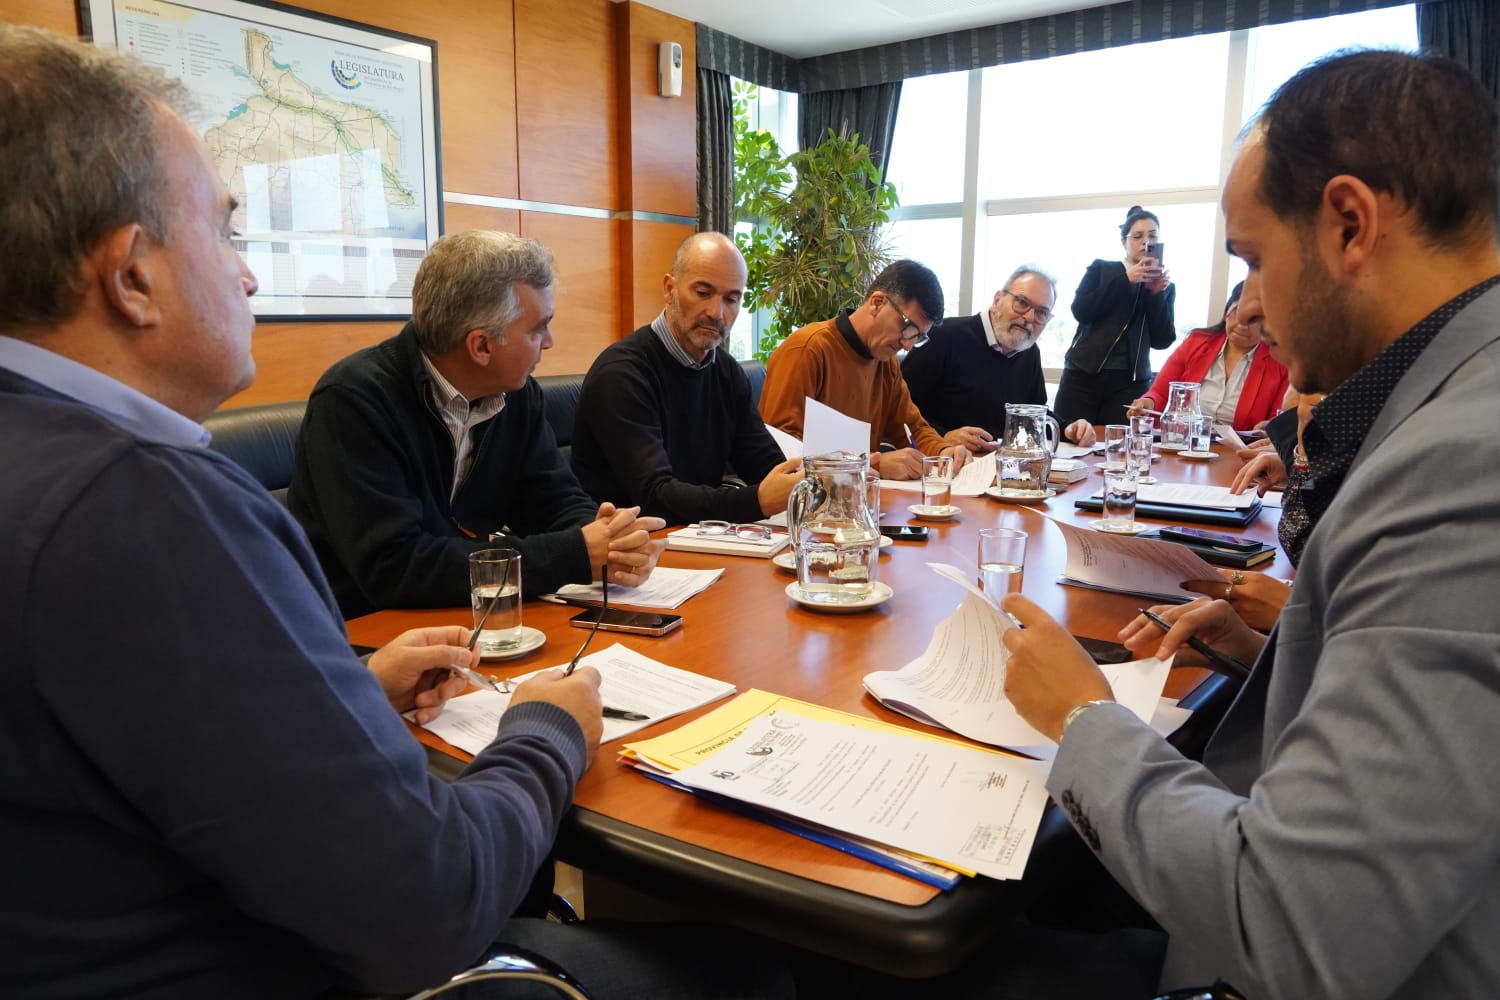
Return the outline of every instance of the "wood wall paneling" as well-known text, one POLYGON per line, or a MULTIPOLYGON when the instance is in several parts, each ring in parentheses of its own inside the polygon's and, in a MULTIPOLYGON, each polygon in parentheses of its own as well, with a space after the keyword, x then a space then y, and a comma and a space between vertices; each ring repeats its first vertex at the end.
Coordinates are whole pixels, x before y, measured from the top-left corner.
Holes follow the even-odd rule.
POLYGON ((0 4, 0 20, 14 24, 43 27, 63 35, 78 36, 79 28, 76 3, 71 0, 3 0, 0 4))
POLYGON ((519 197, 524 200, 613 210, 618 207, 617 176, 617 123, 612 5, 602 0, 517 0, 515 23, 516 80, 515 99, 519 136, 519 197))
POLYGON ((618 221, 538 212, 522 212, 520 227, 521 234, 537 239, 552 249, 556 262, 557 283, 554 289, 554 347, 545 353, 536 374, 572 374, 586 372, 598 352, 634 328, 624 326, 618 315, 620 261, 629 257, 621 252, 618 221))
MULTIPOLYGON (((586 0, 453 0, 414 6, 395 0, 300 0, 310 10, 434 39, 437 43, 443 189, 449 191, 615 211, 695 215, 695 31, 693 23, 634 3, 586 0), (684 95, 668 100, 657 95, 656 44, 673 39, 684 46, 684 95), (626 149, 620 137, 636 133, 626 149)), ((446 203, 446 229, 495 228, 535 235, 555 250, 559 268, 557 346, 544 357, 541 372, 583 372, 601 348, 651 318, 661 306, 660 278, 676 245, 693 227, 633 221, 627 217, 596 219, 446 203)), ((303 397, 332 362, 395 333, 401 321, 259 323, 252 346, 258 369, 257 383, 225 404, 239 405, 303 397)), ((76 34, 76 0, 0 0, 0 18, 76 34)))
POLYGON ((648 323, 661 311, 664 303, 662 278, 670 269, 672 258, 681 242, 696 231, 692 225, 642 221, 635 221, 628 227, 629 249, 633 264, 634 281, 631 290, 631 312, 627 319, 627 331, 648 323))
POLYGON ((619 4, 620 71, 622 158, 622 189, 626 188, 623 177, 629 177, 629 209, 696 218, 696 27, 693 22, 632 2, 619 4), (679 98, 660 97, 658 78, 659 43, 677 41, 683 48, 683 92, 679 98))

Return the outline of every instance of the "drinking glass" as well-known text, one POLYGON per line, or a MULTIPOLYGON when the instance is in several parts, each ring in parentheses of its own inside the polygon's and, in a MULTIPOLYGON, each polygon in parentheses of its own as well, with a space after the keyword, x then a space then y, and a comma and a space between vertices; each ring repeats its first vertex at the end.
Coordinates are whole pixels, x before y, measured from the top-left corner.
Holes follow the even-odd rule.
POLYGON ((1106 471, 1103 496, 1103 517, 1099 524, 1099 530, 1126 533, 1133 533, 1137 491, 1137 481, 1134 471, 1126 470, 1106 471))
POLYGON ((1130 432, 1130 426, 1123 424, 1110 424, 1105 427, 1104 442, 1105 446, 1104 455, 1106 461, 1113 463, 1123 463, 1125 459, 1125 445, 1126 439, 1130 432))
POLYGON ((522 628, 521 587, 521 552, 512 548, 489 548, 470 553, 469 568, 474 627, 480 631, 478 646, 482 655, 492 655, 515 649, 520 644, 522 628))
POLYGON ((1151 484, 1156 481, 1150 474, 1152 451, 1152 438, 1148 435, 1131 434, 1127 436, 1126 447, 1126 470, 1135 473, 1137 484, 1151 484))
POLYGON ((929 508, 946 508, 950 504, 953 473, 953 458, 949 456, 929 456, 922 459, 922 486, 923 504, 929 508))
POLYGON ((977 560, 980 588, 997 603, 1006 593, 1017 593, 1022 590, 1027 533, 1021 530, 1006 528, 984 528, 979 531, 977 560))

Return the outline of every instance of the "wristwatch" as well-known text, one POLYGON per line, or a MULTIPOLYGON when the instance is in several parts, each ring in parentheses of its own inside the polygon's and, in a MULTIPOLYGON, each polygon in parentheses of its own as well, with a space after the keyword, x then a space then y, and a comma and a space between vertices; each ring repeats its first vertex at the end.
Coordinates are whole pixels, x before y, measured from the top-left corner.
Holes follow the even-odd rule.
POLYGON ((1065 717, 1062 729, 1063 736, 1075 720, 1087 710, 1096 706, 1116 703, 1111 699, 1101 699, 1083 702, 1071 709, 1065 717))

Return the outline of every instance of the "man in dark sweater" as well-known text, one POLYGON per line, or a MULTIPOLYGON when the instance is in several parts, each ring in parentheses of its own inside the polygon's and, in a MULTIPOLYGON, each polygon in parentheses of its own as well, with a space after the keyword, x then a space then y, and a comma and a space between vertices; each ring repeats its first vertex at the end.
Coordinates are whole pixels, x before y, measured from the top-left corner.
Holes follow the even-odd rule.
POLYGON ((537 241, 505 233, 470 230, 439 239, 420 266, 413 288, 413 319, 396 337, 339 361, 320 379, 309 400, 296 451, 296 471, 288 496, 289 509, 306 530, 346 618, 388 607, 465 606, 469 601, 468 555, 496 543, 522 552, 522 585, 528 596, 593 579, 607 563, 611 582, 634 586, 647 578, 665 544, 648 536, 664 522, 606 502, 597 508, 566 465, 544 416, 540 389, 529 374, 552 344, 552 255, 537 241))
POLYGON ((739 311, 747 276, 746 264, 732 239, 707 231, 688 238, 678 249, 664 283, 665 308, 656 319, 600 353, 586 376, 577 409, 572 452, 573 469, 589 494, 632 504, 673 524, 712 519, 753 521, 785 509, 789 492, 800 478, 800 459, 787 460, 759 417, 742 366, 721 347, 739 311), (724 481, 727 467, 744 483, 724 481))
POLYGON ((754 995, 765 954, 731 969, 736 956, 667 933, 654 953, 620 930, 508 919, 548 850, 602 733, 596 671, 552 672, 517 688, 493 741, 451 785, 433 777, 396 711, 430 719, 463 684, 450 669, 472 663, 461 626, 413 630, 362 663, 352 654, 333 598, 301 531, 269 494, 233 463, 206 448, 202 419, 253 379, 250 306, 257 282, 232 246, 235 207, 200 139, 172 107, 185 105, 187 92, 136 61, 39 31, 0 25, 0 261, 0 524, 0 685, 0 886, 0 994, 8 998, 119 997, 313 1000, 335 991, 403 994, 444 981, 500 938, 560 960, 603 997, 754 995))
MULTIPOLYGON (((940 434, 964 425, 977 425, 997 439, 1004 433, 1006 403, 1047 404, 1040 352, 1035 343, 1050 319, 1057 292, 1051 275, 1026 264, 1012 273, 988 310, 974 316, 946 320, 934 329, 927 344, 910 350, 901 364, 902 373, 914 403, 940 434)), ((1082 419, 1064 429, 1065 438, 1081 445, 1093 445, 1096 431, 1082 419)))

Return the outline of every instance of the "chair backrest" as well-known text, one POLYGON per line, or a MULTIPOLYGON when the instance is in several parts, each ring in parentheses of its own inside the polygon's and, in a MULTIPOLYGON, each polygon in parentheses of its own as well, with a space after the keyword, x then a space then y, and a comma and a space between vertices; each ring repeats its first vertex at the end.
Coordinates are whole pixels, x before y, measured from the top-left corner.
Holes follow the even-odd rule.
POLYGON ((295 471, 294 458, 296 440, 306 408, 305 399, 219 410, 204 420, 204 426, 213 434, 209 447, 236 462, 283 504, 295 471))
POLYGON ((570 459, 576 412, 581 393, 584 376, 580 374, 536 376, 536 380, 543 392, 544 414, 552 430, 558 446, 565 459, 570 459))

